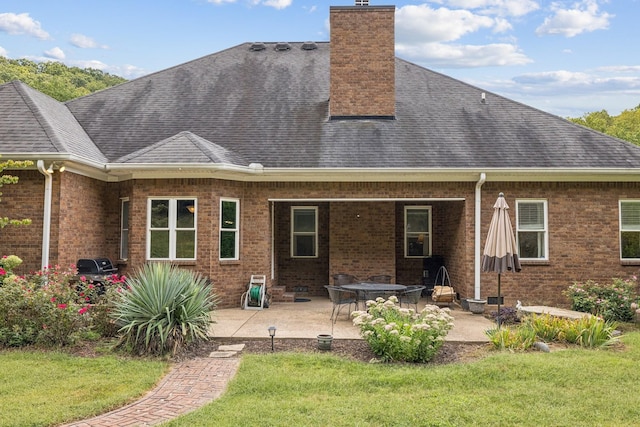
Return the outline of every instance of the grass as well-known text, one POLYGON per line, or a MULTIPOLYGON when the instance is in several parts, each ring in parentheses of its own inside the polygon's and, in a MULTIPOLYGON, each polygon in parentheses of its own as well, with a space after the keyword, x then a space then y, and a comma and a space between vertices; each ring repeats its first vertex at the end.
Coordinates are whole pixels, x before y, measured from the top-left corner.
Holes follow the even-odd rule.
POLYGON ((60 352, 46 352, 9 350, 0 352, 0 426, 50 426, 73 420, 83 419, 121 406, 138 398, 151 388, 168 371, 168 363, 158 361, 125 359, 112 356, 103 356, 92 358, 77 357, 60 352))
POLYGON ((221 398, 199 410, 170 422, 166 426, 226 426, 249 425, 275 426, 290 425, 319 426, 529 426, 636 426, 640 415, 638 397, 640 390, 640 333, 634 331, 623 338, 625 350, 597 350, 571 349, 548 353, 497 353, 477 362, 444 366, 388 365, 371 365, 342 360, 330 355, 277 354, 244 356, 239 372, 221 398))
MULTIPOLYGON (((238 373, 222 397, 198 410, 169 422, 165 426, 227 426, 250 425, 273 426, 502 426, 633 426, 640 417, 640 368, 640 332, 634 330, 623 335, 624 349, 590 350, 577 348, 553 352, 495 353, 479 361, 449 365, 369 364, 345 360, 330 354, 305 354, 283 353, 244 356, 238 373)), ((55 352, 0 351, 0 426, 53 426, 72 419, 80 419, 121 406, 148 391, 167 370, 168 364, 160 361, 124 359, 109 355, 95 358, 82 358, 55 352)))

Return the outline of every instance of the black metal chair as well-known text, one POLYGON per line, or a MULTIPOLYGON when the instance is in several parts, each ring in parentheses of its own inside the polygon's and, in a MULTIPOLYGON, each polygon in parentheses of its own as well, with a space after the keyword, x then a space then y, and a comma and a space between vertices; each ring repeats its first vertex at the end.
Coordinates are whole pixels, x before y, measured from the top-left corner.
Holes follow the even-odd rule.
POLYGON ((388 275, 374 275, 369 277, 368 277, 367 281, 375 283, 391 283, 392 276, 388 275))
POLYGON ((351 308, 350 310, 351 304, 357 307, 357 296, 355 291, 346 290, 336 286, 330 286, 328 285, 324 287, 328 290, 329 296, 333 304, 333 308, 332 313, 330 319, 335 323, 339 314, 340 310, 344 305, 348 305, 348 312, 350 316, 351 308))
POLYGON ((359 282, 359 280, 356 276, 349 274, 342 273, 338 273, 333 275, 334 282, 334 286, 340 286, 348 284, 351 284, 359 282))
POLYGON ((409 307, 410 305, 414 305, 417 312, 419 304, 423 289, 425 289, 425 286, 408 286, 407 289, 400 294, 400 305, 405 304, 409 307))

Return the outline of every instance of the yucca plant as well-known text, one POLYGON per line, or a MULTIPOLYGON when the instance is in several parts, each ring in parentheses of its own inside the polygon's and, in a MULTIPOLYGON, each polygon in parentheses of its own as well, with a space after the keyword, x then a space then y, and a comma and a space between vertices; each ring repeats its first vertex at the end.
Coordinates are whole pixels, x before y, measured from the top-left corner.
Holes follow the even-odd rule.
POLYGON ((177 350, 190 343, 208 339, 207 332, 212 322, 211 313, 216 307, 217 298, 207 280, 201 275, 192 271, 181 269, 168 263, 151 263, 143 265, 132 277, 127 279, 127 287, 122 293, 121 298, 115 302, 115 307, 112 316, 120 328, 118 333, 122 334, 119 345, 139 354, 175 354, 177 350))

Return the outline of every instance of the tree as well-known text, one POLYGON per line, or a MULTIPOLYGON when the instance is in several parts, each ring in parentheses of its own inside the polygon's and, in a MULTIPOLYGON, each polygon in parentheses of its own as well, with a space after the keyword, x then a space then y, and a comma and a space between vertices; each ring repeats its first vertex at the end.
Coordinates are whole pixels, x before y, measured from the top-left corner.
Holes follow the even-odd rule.
POLYGON ((28 85, 62 102, 82 96, 125 82, 126 79, 91 68, 82 69, 77 67, 70 67, 58 62, 43 62, 39 63, 25 59, 9 59, 0 56, 0 84, 15 80, 19 80, 28 85))
MULTIPOLYGON (((26 168, 34 163, 30 161, 17 161, 9 160, 5 162, 0 162, 0 173, 6 169, 26 168)), ((8 225, 27 225, 31 224, 31 219, 11 219, 7 217, 0 217, 0 230, 8 225)), ((10 175, 3 174, 0 178, 0 188, 4 186, 4 185, 15 184, 18 182, 18 177, 10 175)), ((2 192, 0 192, 0 196, 2 196, 2 192)), ((2 200, 0 197, 0 201, 2 200)))
POLYGON ((606 110, 602 110, 598 112, 585 113, 581 118, 568 118, 573 122, 612 136, 640 145, 640 104, 636 107, 629 110, 624 110, 619 116, 610 116, 606 110))

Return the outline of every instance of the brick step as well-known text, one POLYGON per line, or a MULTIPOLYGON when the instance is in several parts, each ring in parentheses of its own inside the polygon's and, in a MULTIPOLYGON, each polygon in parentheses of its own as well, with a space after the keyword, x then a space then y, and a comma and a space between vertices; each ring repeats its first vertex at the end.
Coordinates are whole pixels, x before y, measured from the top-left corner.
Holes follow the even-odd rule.
POLYGON ((287 292, 286 287, 282 286, 273 286, 267 291, 270 293, 272 302, 295 302, 296 294, 295 292, 287 292))

